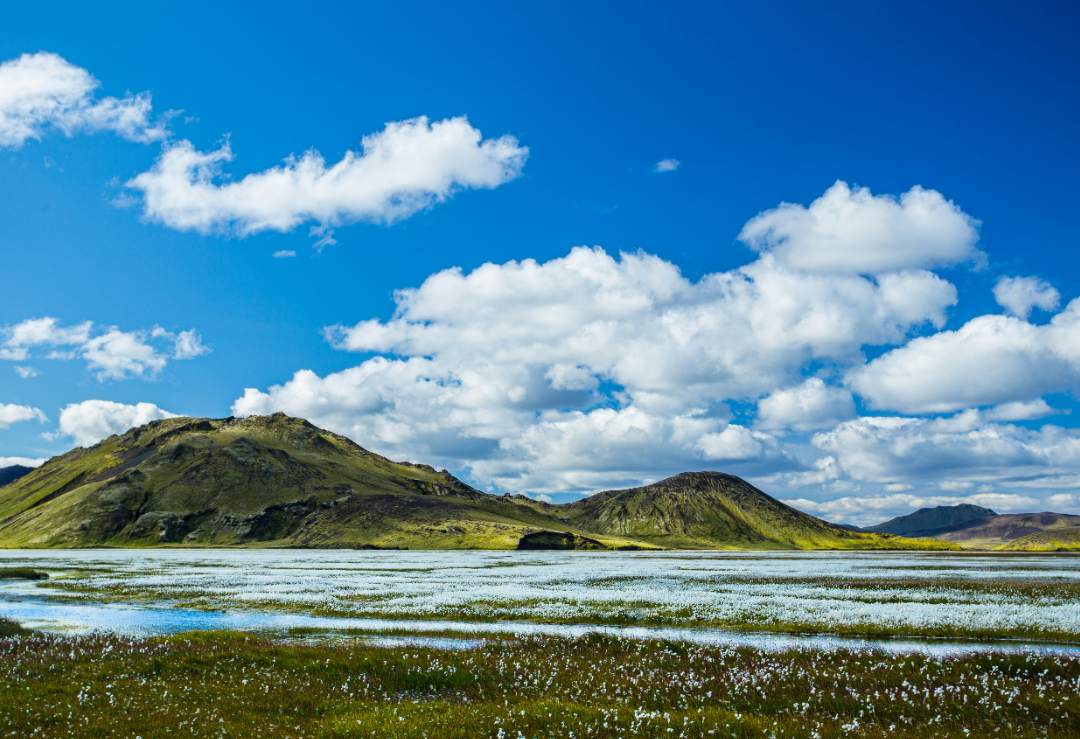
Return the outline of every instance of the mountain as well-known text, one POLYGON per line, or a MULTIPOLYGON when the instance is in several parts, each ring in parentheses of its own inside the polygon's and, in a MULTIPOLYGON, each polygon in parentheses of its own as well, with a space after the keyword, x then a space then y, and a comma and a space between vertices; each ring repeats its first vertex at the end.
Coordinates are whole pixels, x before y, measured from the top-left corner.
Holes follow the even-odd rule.
POLYGON ((931 531, 918 532, 923 536, 954 542, 966 549, 1007 549, 1040 548, 1034 545, 1040 541, 1050 542, 1049 538, 1042 539, 1038 537, 1050 537, 1080 525, 1080 516, 1047 512, 1037 513, 997 515, 961 523, 931 531), (1013 544, 1032 536, 1031 546, 1013 544))
POLYGON ((1 487, 22 477, 31 472, 33 468, 20 465, 7 466, 9 467, 0 468, 0 487, 1 487))
POLYGON ((792 508, 765 494, 737 477, 716 472, 693 472, 680 474, 649 486, 600 493, 572 503, 557 506, 560 519, 585 531, 628 538, 667 547, 684 548, 712 548, 722 541, 725 548, 746 549, 782 549, 881 548, 881 538, 842 528, 792 508))
POLYGON ((960 504, 952 506, 939 506, 932 508, 922 508, 910 514, 892 519, 883 523, 863 528, 864 531, 890 533, 898 535, 931 535, 926 532, 997 515, 993 510, 969 504, 960 504))
POLYGON ((305 420, 278 414, 262 417, 215 419, 177 418, 155 421, 87 448, 69 450, 0 490, 0 547, 175 546, 351 547, 451 549, 603 549, 671 547, 712 548, 948 548, 948 544, 849 531, 788 507, 736 477, 712 472, 686 473, 646 487, 602 493, 568 505, 550 505, 519 495, 494 496, 474 489, 447 472, 419 464, 390 461, 337 434, 317 428, 305 420))

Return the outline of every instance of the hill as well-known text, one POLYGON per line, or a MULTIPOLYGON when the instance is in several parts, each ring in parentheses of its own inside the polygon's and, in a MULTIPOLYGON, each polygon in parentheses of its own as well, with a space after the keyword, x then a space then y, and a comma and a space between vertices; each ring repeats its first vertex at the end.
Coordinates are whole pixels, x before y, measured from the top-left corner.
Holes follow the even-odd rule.
POLYGON ((1013 540, 998 548, 1007 551, 1080 551, 1080 525, 1074 525, 1047 529, 1026 535, 1013 540))
POLYGON ((883 539, 837 526, 787 506, 734 476, 712 472, 694 472, 680 474, 649 486, 600 493, 579 501, 556 507, 561 519, 585 531, 628 538, 667 547, 683 548, 782 549, 846 549, 881 548, 883 539))
POLYGON ((959 504, 951 506, 939 506, 932 508, 922 508, 910 514, 892 519, 883 523, 861 529, 866 531, 890 533, 898 535, 928 535, 927 532, 996 515, 992 510, 969 504, 959 504))
POLYGON ((719 473, 688 473, 642 488, 602 493, 568 505, 549 505, 518 495, 493 496, 474 489, 447 472, 419 464, 392 462, 337 434, 317 428, 305 420, 278 414, 262 417, 215 419, 176 418, 156 421, 53 459, 0 490, 0 547, 201 546, 544 549, 688 547, 701 548, 936 548, 949 545, 845 530, 784 505, 737 478, 719 473))
POLYGON ((932 531, 920 532, 921 535, 956 543, 966 549, 988 549, 1005 548, 1013 542, 1031 536, 1054 533, 1080 525, 1080 516, 1047 512, 1041 513, 1011 514, 997 515, 957 524, 932 531))
POLYGON ((20 465, 14 465, 0 468, 0 487, 8 484, 22 477, 31 472, 33 468, 20 465))

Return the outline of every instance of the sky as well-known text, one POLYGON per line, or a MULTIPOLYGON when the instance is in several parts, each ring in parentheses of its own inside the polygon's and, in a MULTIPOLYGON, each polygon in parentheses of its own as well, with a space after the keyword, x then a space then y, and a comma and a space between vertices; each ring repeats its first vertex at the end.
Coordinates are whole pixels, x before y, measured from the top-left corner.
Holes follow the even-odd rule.
POLYGON ((108 14, 79 2, 6 8, 0 49, 0 464, 32 464, 157 418, 288 413, 347 436, 381 455, 443 467, 482 490, 520 492, 558 502, 699 469, 730 472, 801 509, 839 523, 870 524, 926 506, 971 502, 1003 512, 1080 510, 1080 265, 1077 255, 1079 12, 1068 3, 542 3, 184 3, 111 3, 108 14))

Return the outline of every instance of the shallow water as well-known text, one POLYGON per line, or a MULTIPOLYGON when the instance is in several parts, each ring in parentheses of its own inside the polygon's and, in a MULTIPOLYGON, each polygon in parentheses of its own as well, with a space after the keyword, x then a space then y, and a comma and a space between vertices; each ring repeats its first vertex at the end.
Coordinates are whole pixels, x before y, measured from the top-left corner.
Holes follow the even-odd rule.
MULTIPOLYGON (((328 633, 347 629, 561 634, 610 633, 636 638, 674 638, 777 649, 866 645, 891 651, 982 650, 988 646, 966 641, 858 640, 847 637, 777 635, 708 629, 559 625, 536 621, 600 620, 624 624, 660 615, 669 622, 751 623, 756 619, 810 624, 811 630, 828 631, 863 624, 918 634, 936 627, 979 629, 1028 628, 1080 635, 1080 606, 1073 586, 1080 582, 1080 557, 1049 555, 1009 556, 965 553, 741 552, 471 552, 311 550, 119 550, 31 551, 0 551, 0 566, 30 566, 58 576, 41 587, 32 583, 0 582, 0 615, 53 630, 98 631, 144 635, 200 629, 230 629, 285 634, 291 629, 314 629, 328 633), (1037 598, 1012 586, 1016 583, 1036 583, 1042 588, 1037 598)), ((1006 642, 992 648, 1044 648, 1033 643, 1006 642)))
POLYGON ((878 639, 816 635, 745 633, 725 630, 660 627, 623 627, 581 624, 549 624, 522 622, 475 623, 446 620, 417 620, 322 617, 276 612, 249 611, 218 612, 179 608, 146 608, 120 605, 51 603, 38 600, 0 600, 0 617, 10 618, 29 628, 67 635, 102 633, 142 637, 202 630, 227 630, 251 632, 284 639, 303 629, 302 639, 355 638, 390 646, 423 646, 440 649, 466 649, 482 645, 483 639, 465 638, 467 634, 516 636, 547 635, 575 638, 594 633, 630 639, 656 639, 738 647, 751 647, 768 652, 781 652, 793 649, 846 650, 875 650, 895 654, 922 653, 939 656, 992 652, 1080 655, 1080 646, 1018 641, 983 642, 950 640, 878 639), (421 635, 433 631, 462 633, 463 638, 421 635), (380 636, 378 632, 417 631, 415 636, 396 634, 380 636), (349 633, 354 631, 375 632, 372 636, 349 633))

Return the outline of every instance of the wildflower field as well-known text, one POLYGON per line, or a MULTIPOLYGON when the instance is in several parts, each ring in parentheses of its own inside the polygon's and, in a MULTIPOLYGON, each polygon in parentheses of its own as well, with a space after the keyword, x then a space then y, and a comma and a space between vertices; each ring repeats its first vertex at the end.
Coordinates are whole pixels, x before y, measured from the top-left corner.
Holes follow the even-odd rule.
POLYGON ((0 693, 0 737, 372 737, 459 738, 757 737, 1076 737, 1080 731, 1080 657, 986 654, 965 657, 897 656, 866 650, 799 650, 777 653, 673 642, 620 640, 602 637, 489 639, 472 649, 448 650, 411 645, 387 647, 350 639, 318 644, 271 642, 240 633, 202 632, 146 640, 107 636, 60 637, 19 632, 9 621, 0 623, 0 693))

